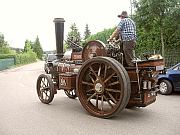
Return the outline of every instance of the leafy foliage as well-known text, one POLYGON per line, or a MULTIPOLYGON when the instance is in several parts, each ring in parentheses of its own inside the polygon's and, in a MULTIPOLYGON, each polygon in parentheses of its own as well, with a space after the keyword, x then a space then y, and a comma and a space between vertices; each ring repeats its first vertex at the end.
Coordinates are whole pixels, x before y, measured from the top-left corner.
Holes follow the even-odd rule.
POLYGON ((9 45, 7 41, 5 41, 4 35, 0 33, 0 54, 13 54, 16 52, 12 50, 9 48, 9 45))
POLYGON ((18 54, 15 55, 16 63, 15 61, 16 65, 22 64, 26 64, 30 63, 35 62, 37 57, 36 54, 37 53, 31 52, 26 52, 18 54))
POLYGON ((19 53, 15 55, 16 65, 25 64, 31 63, 36 61, 37 55, 33 50, 32 48, 33 46, 33 42, 29 41, 31 40, 27 40, 25 41, 24 52, 23 53, 19 53))
POLYGON ((97 34, 92 35, 88 38, 87 39, 86 41, 89 42, 87 41, 94 40, 99 40, 105 43, 107 43, 107 40, 111 34, 112 34, 115 29, 116 28, 110 28, 108 29, 104 29, 102 32, 98 32, 97 34))
POLYGON ((37 56, 35 52, 33 52, 32 45, 33 47, 33 43, 31 41, 27 40, 25 41, 24 52, 22 53, 17 53, 13 50, 11 50, 8 43, 6 43, 8 42, 4 40, 4 35, 2 34, 0 34, 0 59, 13 58, 15 58, 15 64, 18 65, 31 63, 36 61, 37 56))
POLYGON ((86 24, 84 34, 84 40, 86 40, 91 34, 91 32, 90 32, 88 24, 86 24))
POLYGON ((180 21, 179 23, 180 15, 180 11, 178 3, 178 0, 139 0, 137 4, 137 8, 134 16, 133 16, 135 20, 137 26, 138 40, 137 42, 138 44, 136 51, 140 53, 150 49, 153 50, 160 50, 163 55, 166 48, 176 47, 180 44, 179 37, 180 26, 179 28, 180 21))
POLYGON ((15 58, 15 54, 0 54, 0 59, 13 58, 15 58))
POLYGON ((4 36, 1 32, 0 35, 0 48, 5 47, 9 46, 7 45, 9 44, 5 41, 4 36))
POLYGON ((42 59, 43 54, 43 50, 40 43, 39 37, 37 36, 35 41, 34 44, 32 44, 33 51, 37 54, 38 59, 42 59))
POLYGON ((31 41, 27 40, 25 41, 24 52, 26 53, 28 52, 32 52, 33 51, 32 47, 33 45, 31 41))
POLYGON ((67 42, 66 40, 67 46, 67 48, 69 48, 73 46, 73 43, 80 45, 81 41, 81 39, 80 32, 79 32, 77 27, 75 23, 73 23, 70 28, 70 31, 67 36, 67 42))

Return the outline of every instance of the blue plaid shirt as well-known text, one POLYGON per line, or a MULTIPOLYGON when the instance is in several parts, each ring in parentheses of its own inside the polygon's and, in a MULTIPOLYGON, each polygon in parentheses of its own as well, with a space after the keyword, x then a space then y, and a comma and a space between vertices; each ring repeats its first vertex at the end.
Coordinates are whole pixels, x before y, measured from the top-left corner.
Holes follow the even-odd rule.
POLYGON ((122 36, 122 40, 125 41, 137 40, 136 39, 136 27, 134 21, 129 18, 123 18, 123 20, 122 18, 120 22, 117 27, 119 30, 120 28, 121 34, 120 32, 121 35, 119 36, 122 36))

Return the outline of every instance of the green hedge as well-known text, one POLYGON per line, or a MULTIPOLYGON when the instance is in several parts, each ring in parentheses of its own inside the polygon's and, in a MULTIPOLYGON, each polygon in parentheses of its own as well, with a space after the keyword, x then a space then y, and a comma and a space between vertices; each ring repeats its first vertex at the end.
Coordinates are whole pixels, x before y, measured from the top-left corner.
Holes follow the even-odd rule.
POLYGON ((13 58, 15 58, 15 54, 0 54, 0 59, 13 58))
POLYGON ((17 54, 15 57, 16 62, 15 60, 16 65, 22 64, 26 64, 30 63, 35 62, 37 57, 36 53, 32 52, 30 53, 25 53, 17 54))
POLYGON ((15 65, 19 65, 23 64, 21 65, 31 63, 36 61, 37 57, 36 53, 32 52, 28 52, 28 53, 13 54, 0 54, 0 59, 3 59, 14 58, 15 62, 14 61, 15 65))

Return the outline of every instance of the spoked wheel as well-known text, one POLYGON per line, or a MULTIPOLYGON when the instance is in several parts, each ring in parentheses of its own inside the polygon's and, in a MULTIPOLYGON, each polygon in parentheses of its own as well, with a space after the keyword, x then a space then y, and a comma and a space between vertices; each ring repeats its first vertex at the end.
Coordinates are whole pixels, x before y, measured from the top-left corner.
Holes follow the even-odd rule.
POLYGON ((126 71, 122 65, 114 59, 107 57, 95 57, 97 58, 90 59, 85 62, 82 66, 79 72, 77 79, 77 91, 78 97, 83 107, 91 114, 97 117, 106 118, 110 117, 123 110, 129 101, 131 89, 130 88, 130 82, 129 77, 126 71))
POLYGON ((65 93, 69 98, 74 99, 77 97, 75 90, 75 89, 71 90, 64 90, 65 93))
POLYGON ((37 82, 37 86, 36 84, 37 88, 37 93, 39 98, 42 103, 49 104, 51 101, 52 103, 52 101, 54 97, 54 91, 53 93, 54 89, 54 85, 50 76, 48 75, 42 74, 38 77, 37 82))

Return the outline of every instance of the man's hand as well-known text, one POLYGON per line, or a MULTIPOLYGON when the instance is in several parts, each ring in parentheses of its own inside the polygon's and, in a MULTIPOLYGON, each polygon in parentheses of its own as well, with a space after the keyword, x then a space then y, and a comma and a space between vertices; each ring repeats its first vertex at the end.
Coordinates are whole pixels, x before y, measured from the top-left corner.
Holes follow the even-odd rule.
POLYGON ((111 42, 112 41, 114 37, 118 36, 120 33, 120 31, 117 27, 115 30, 107 41, 107 42, 111 42))
POLYGON ((108 43, 112 41, 112 40, 111 36, 107 41, 108 43))

